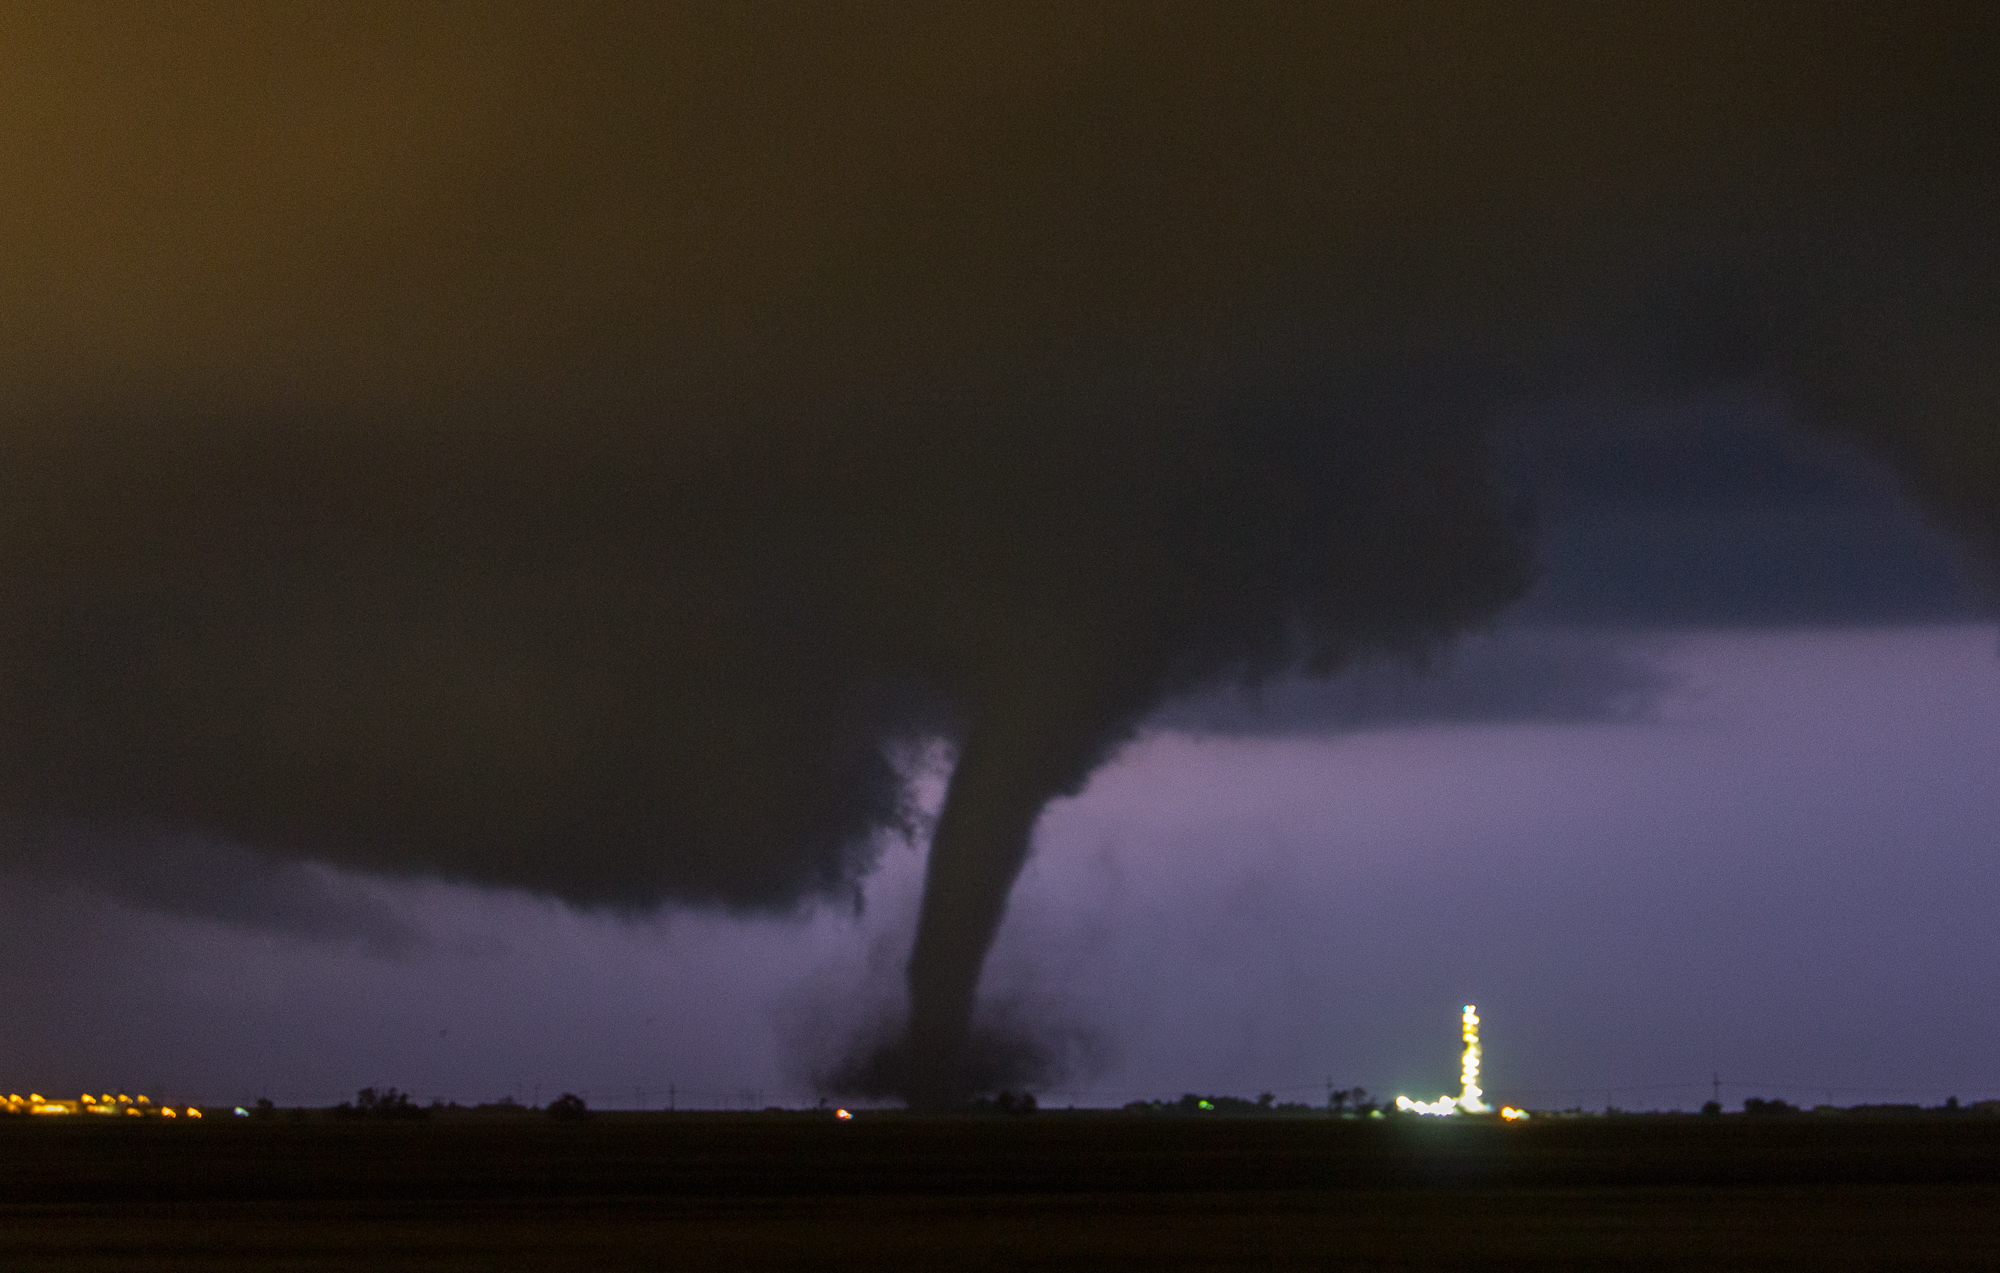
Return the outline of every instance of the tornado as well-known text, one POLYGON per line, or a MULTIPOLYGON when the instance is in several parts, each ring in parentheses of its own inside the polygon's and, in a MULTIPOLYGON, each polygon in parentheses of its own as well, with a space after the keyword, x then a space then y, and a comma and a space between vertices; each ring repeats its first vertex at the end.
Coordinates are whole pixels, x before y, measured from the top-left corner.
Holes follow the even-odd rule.
POLYGON ((1009 895, 1030 854, 1035 824, 1047 802, 1080 786, 1102 751, 1107 725, 1086 733, 1074 724, 1067 731, 1036 704, 1018 702, 989 706, 966 730, 931 844, 920 917, 906 972, 909 1006, 907 1033, 900 1050, 901 1088, 912 1107, 927 1108, 958 1105, 976 1095, 978 1068, 968 1053, 978 986, 983 966, 1004 918, 1009 895))
POLYGON ((1008 896, 1028 857, 1034 823, 1052 793, 1013 763, 1007 752, 1006 721, 975 730, 965 741, 932 842, 919 923, 907 970, 909 1002, 906 1095, 913 1105, 923 1107, 955 1104, 972 1096, 965 1055, 979 977, 1005 913, 1008 896))

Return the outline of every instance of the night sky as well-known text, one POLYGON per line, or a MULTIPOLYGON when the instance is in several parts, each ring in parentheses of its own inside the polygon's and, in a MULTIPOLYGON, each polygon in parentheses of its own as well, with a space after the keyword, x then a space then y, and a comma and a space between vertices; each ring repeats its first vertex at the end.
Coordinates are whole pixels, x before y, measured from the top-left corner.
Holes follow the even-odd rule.
POLYGON ((1530 1106, 1693 1107, 1711 1092, 1843 1103, 2000 1095, 1991 919, 2000 891, 2000 251, 2000 24, 1983 5, 1511 6, 463 6, 75 6, 0 14, 0 929, 14 999, 0 1035, 0 1085, 322 1104, 370 1083, 467 1101, 579 1091, 597 1105, 949 1100, 1008 1084, 1084 1105, 1202 1090, 1321 1101, 1328 1085, 1434 1096, 1454 1081, 1458 1006, 1482 1005, 1490 1094, 1530 1106))

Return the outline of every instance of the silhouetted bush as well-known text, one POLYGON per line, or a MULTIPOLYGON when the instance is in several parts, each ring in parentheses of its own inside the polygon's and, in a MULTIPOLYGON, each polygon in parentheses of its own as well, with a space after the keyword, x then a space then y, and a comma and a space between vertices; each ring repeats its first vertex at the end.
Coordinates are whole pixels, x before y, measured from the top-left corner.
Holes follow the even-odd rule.
POLYGON ((575 1094, 565 1092, 549 1104, 546 1111, 551 1118, 567 1121, 579 1121, 588 1117, 589 1112, 586 1102, 575 1094))
POLYGON ((1744 1101, 1744 1114, 1757 1117, 1769 1117, 1794 1115, 1800 1112, 1798 1108, 1781 1099, 1767 1100, 1751 1096, 1744 1101))
POLYGON ((1377 1101, 1371 1098, 1365 1088, 1357 1086, 1349 1089, 1336 1089, 1331 1092, 1328 1107, 1331 1113, 1342 1116, 1365 1116, 1383 1108, 1377 1101))

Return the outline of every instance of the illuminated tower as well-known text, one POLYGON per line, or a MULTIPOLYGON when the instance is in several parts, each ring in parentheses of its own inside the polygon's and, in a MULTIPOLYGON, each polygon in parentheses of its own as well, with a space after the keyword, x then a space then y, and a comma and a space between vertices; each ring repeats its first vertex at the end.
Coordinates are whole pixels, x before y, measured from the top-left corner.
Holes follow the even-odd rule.
MULTIPOLYGON (((1475 1005, 1467 1004, 1462 1010, 1462 1036, 1464 1043, 1461 1065, 1461 1093, 1458 1097, 1442 1096, 1433 1102, 1416 1101, 1406 1096, 1396 1097, 1396 1107, 1400 1110, 1435 1116, 1447 1116, 1461 1113, 1476 1114, 1493 1112, 1491 1107, 1483 1102, 1483 1093, 1479 1083, 1481 1064, 1481 1051, 1478 1034, 1479 1019, 1475 1005)), ((1502 1118, 1511 1122, 1528 1117, 1524 1111, 1509 1107, 1499 1111, 1502 1118)))
POLYGON ((1462 1111, 1469 1113, 1489 1112, 1490 1107, 1483 1103, 1479 1082, 1481 1051, 1478 1036, 1479 1019, 1474 1005, 1467 1004, 1462 1012, 1462 1032, 1464 1043, 1461 1074, 1462 1092, 1456 1103, 1462 1111))

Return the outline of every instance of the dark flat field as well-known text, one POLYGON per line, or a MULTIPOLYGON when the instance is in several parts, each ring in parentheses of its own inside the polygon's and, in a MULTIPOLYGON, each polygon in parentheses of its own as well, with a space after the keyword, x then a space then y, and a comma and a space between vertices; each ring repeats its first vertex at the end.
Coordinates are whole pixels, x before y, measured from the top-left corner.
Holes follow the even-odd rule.
POLYGON ((1531 1124, 1341 1122, 1320 1118, 1208 1119, 1048 1113, 1020 1119, 865 1116, 848 1125, 806 1115, 606 1115, 573 1125, 539 1119, 366 1123, 208 1120, 198 1125, 9 1119, 0 1124, 0 1260, 2 1269, 813 1268, 1608 1268, 1994 1268, 2000 1252, 2000 1119, 1628 1118, 1541 1121, 1531 1124))

